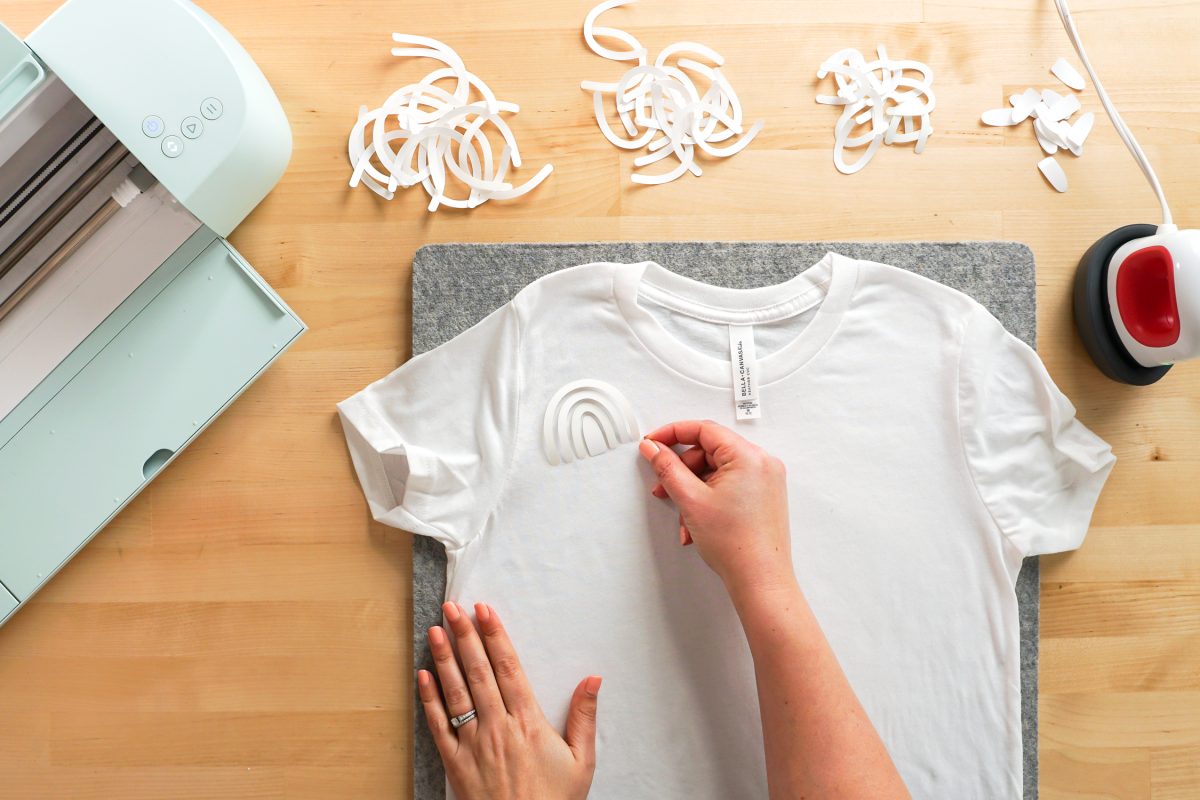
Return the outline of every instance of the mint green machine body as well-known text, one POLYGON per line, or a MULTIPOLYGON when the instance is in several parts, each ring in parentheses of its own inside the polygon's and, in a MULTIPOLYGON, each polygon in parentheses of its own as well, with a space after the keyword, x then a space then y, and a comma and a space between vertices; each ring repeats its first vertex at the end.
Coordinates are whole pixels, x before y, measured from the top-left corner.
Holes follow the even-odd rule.
MULTIPOLYGON (((71 95, 158 181, 141 226, 126 222, 107 233, 106 251, 84 254, 118 274, 124 246, 132 260, 162 251, 129 292, 105 308, 102 319, 60 353, 46 346, 31 353, 14 344, 6 361, 0 351, 0 384, 37 374, 10 409, 0 406, 0 625, 39 589, 299 337, 306 327, 225 238, 278 182, 291 156, 291 135, 285 115, 271 87, 245 50, 214 20, 187 0, 69 0, 22 43, 0 25, 0 159, 36 145, 34 105, 50 91, 71 95), (52 357, 41 372, 30 372, 29 361, 52 357)), ((57 296, 38 298, 39 318, 26 324, 46 341, 56 341, 51 325, 57 296)), ((53 288, 49 280, 35 292, 60 291, 74 303, 87 303, 78 288, 53 288)))

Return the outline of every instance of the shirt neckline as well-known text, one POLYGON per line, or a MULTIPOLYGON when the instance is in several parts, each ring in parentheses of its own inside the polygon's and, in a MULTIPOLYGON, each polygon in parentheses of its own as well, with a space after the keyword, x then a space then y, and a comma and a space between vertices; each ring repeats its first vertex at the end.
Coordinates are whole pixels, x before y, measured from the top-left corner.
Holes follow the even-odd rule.
POLYGON ((702 320, 723 324, 759 324, 782 319, 817 306, 817 314, 791 342, 758 361, 763 385, 780 380, 804 366, 833 336, 849 303, 857 282, 858 262, 830 251, 812 266, 783 283, 750 289, 736 289, 714 286, 674 273, 652 261, 618 265, 613 278, 613 294, 620 312, 639 343, 667 367, 701 383, 722 388, 733 386, 729 362, 693 348, 666 330, 637 300, 642 293, 660 304, 702 320))

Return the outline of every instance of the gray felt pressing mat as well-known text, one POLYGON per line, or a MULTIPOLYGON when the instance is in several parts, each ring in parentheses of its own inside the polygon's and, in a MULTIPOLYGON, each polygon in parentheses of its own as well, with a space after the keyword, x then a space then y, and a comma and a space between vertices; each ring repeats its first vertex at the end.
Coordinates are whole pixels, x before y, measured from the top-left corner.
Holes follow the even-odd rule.
MULTIPOLYGON (((1035 269, 1032 252, 1023 244, 1002 242, 898 243, 654 242, 646 243, 489 244, 441 244, 422 247, 415 255, 412 274, 413 292, 412 338, 414 355, 432 349, 451 339, 512 298, 521 288, 543 275, 567 267, 599 261, 632 262, 653 261, 673 271, 710 284, 736 288, 749 288, 780 283, 812 265, 828 251, 908 269, 971 295, 989 309, 1008 330, 1031 346, 1035 345, 1036 320, 1035 269)), ((1037 799, 1037 674, 1039 607, 1038 562, 1033 558, 1027 560, 1016 585, 1020 604, 1025 800, 1037 799)), ((445 588, 445 553, 440 543, 417 535, 413 540, 413 573, 414 659, 418 668, 432 668, 424 632, 428 627, 442 623, 440 608, 445 588)), ((422 800, 444 797, 444 772, 421 713, 415 713, 414 796, 422 800)))

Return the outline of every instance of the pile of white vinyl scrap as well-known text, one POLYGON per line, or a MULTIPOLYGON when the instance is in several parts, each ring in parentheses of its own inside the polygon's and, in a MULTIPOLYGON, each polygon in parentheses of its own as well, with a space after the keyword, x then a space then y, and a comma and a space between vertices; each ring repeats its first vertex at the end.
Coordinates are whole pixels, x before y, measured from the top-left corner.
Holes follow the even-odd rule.
POLYGON ((1010 107, 989 110, 982 113, 982 122, 992 126, 1014 126, 1030 119, 1037 142, 1047 155, 1036 166, 1054 189, 1065 193, 1068 188, 1068 178, 1054 155, 1061 150, 1068 151, 1075 157, 1082 156, 1084 144, 1094 125, 1095 115, 1090 110, 1072 121, 1072 117, 1081 110, 1081 104, 1075 93, 1083 90, 1086 84, 1081 74, 1065 60, 1060 58, 1050 70, 1065 85, 1073 91, 1064 95, 1052 89, 1027 88, 1023 93, 1010 95, 1010 107))
POLYGON ((928 65, 915 60, 890 58, 884 46, 877 45, 877 59, 868 62, 861 52, 852 48, 840 50, 822 63, 817 73, 818 80, 833 74, 837 92, 833 95, 816 95, 816 103, 843 107, 835 127, 834 164, 840 173, 853 174, 863 169, 872 159, 882 145, 915 143, 914 153, 921 154, 933 131, 930 116, 936 106, 936 98, 932 89, 933 73, 928 65), (863 147, 867 148, 853 164, 846 161, 845 151, 863 147), (866 125, 865 133, 859 130, 866 125))
POLYGON ((502 114, 518 113, 519 106, 499 100, 485 82, 467 70, 460 55, 439 40, 395 32, 392 39, 401 46, 392 49, 393 56, 431 58, 444 64, 417 82, 398 89, 380 107, 372 110, 363 105, 349 136, 350 187, 362 184, 389 201, 398 189, 421 185, 430 198, 429 212, 444 206, 470 210, 490 200, 514 199, 534 190, 554 170, 548 163, 524 184, 513 186, 507 174, 522 163, 515 136, 502 114), (455 198, 447 193, 447 186, 456 183, 463 187, 455 198))
POLYGON ((647 151, 633 161, 638 169, 672 157, 678 163, 669 171, 652 174, 634 172, 632 182, 649 185, 669 183, 689 172, 698 177, 704 172, 697 159, 701 153, 714 158, 727 158, 743 150, 763 128, 759 121, 747 130, 743 128, 743 110, 737 94, 721 69, 725 62, 721 54, 701 43, 682 41, 667 45, 650 64, 647 49, 632 35, 621 29, 596 25, 597 18, 605 12, 636 0, 607 0, 594 7, 584 20, 583 35, 591 51, 611 61, 636 63, 616 82, 582 81, 581 88, 592 93, 596 121, 605 138, 619 149, 647 151), (611 100, 624 132, 614 131, 608 117, 607 103, 611 100), (600 43, 600 37, 621 44, 625 49, 613 49, 600 43))

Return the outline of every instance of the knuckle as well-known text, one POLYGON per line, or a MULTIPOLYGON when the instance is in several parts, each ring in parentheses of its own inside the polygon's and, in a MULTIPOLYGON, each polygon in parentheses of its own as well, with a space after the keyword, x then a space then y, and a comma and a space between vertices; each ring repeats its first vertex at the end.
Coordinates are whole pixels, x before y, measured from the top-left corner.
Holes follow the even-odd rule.
POLYGON ((578 713, 583 720, 590 722, 595 722, 597 717, 597 704, 593 701, 586 701, 580 705, 578 713))
POLYGON ((521 667, 516 657, 512 655, 505 655, 497 658, 493 663, 494 671, 497 677, 501 679, 513 679, 517 677, 521 674, 521 667))
POLYGON ((483 685, 487 683, 492 673, 490 665, 485 662, 478 662, 469 666, 466 671, 468 681, 473 685, 483 685))
POLYGON ((543 726, 540 721, 532 718, 521 718, 517 723, 519 732, 524 739, 531 744, 536 744, 540 742, 543 736, 543 726))
POLYGON ((465 687, 460 685, 454 685, 444 689, 446 702, 450 706, 465 706, 470 704, 470 696, 465 687))

